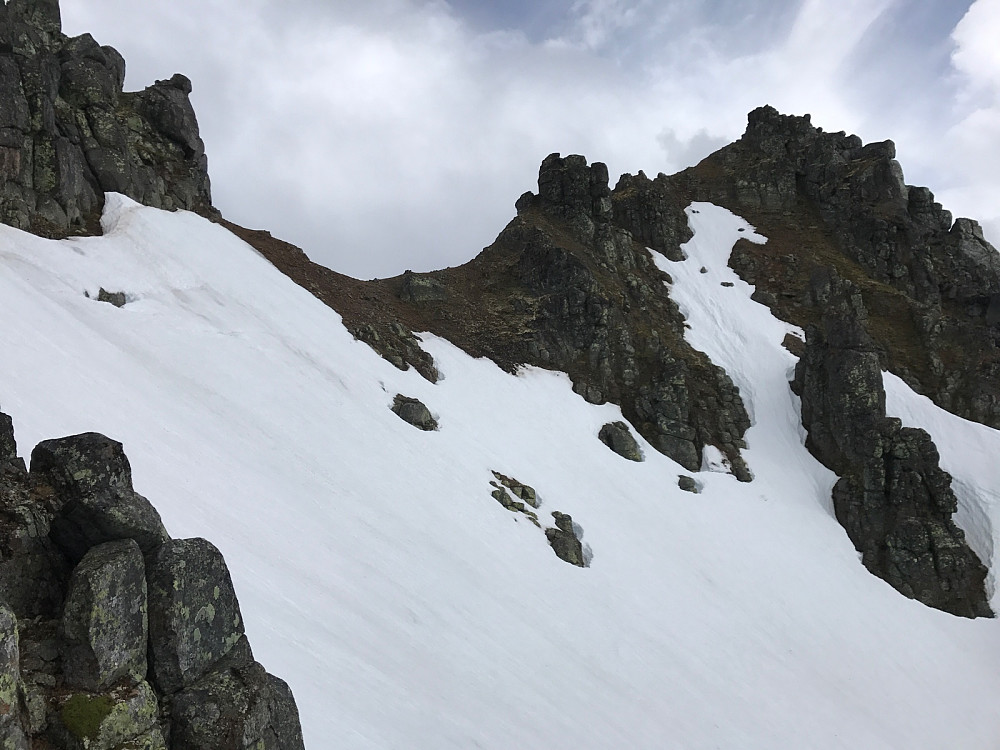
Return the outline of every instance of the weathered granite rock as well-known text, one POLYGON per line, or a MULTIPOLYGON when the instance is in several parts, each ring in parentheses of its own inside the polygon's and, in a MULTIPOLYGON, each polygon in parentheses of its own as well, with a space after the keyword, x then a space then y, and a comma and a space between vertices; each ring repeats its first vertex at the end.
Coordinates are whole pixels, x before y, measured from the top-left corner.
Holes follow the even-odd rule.
POLYGON ((182 76, 159 82, 138 93, 124 93, 125 62, 114 48, 99 45, 88 33, 71 39, 62 34, 57 0, 12 0, 0 7, 0 98, 4 105, 0 112, 0 222, 48 236, 95 231, 105 191, 121 192, 147 205, 212 212, 206 156, 190 101, 190 82, 182 76))
POLYGON ((951 489, 951 477, 939 467, 939 454, 925 431, 901 426, 899 420, 887 418, 879 359, 864 326, 866 311, 854 286, 835 277, 815 279, 813 292, 824 295, 827 304, 821 327, 808 327, 805 351, 797 366, 793 386, 802 403, 802 422, 808 432, 806 445, 817 458, 841 477, 833 490, 834 510, 869 570, 907 596, 947 612, 966 617, 992 616, 985 589, 986 568, 967 544, 963 532, 951 520, 958 503, 951 489))
POLYGON ((396 394, 393 402, 392 411, 404 421, 424 431, 433 431, 438 429, 438 423, 426 406, 420 400, 396 394))
POLYGON ((627 424, 621 421, 607 423, 600 429, 598 438, 614 452, 628 460, 638 462, 643 461, 643 457, 640 449, 627 424))
POLYGON ((159 706, 156 695, 151 686, 143 681, 134 686, 120 688, 104 693, 77 692, 60 698, 58 712, 49 729, 50 740, 68 750, 118 750, 124 747, 157 749, 166 747, 162 735, 156 725, 159 715, 159 706))
POLYGON ((169 538, 158 514, 149 501, 133 490, 130 465, 120 443, 97 433, 86 433, 42 442, 33 450, 31 460, 31 476, 34 487, 54 499, 51 537, 71 561, 79 561, 92 546, 119 539, 134 539, 144 553, 148 553, 169 538))
POLYGON ((103 543, 90 549, 73 572, 69 585, 62 621, 63 651, 63 673, 67 686, 95 692, 104 691, 125 678, 135 684, 145 678, 147 671, 147 591, 142 553, 133 539, 103 543))
POLYGON ((172 694, 198 681, 239 641, 244 631, 243 622, 228 568, 219 550, 207 540, 195 539, 167 541, 148 556, 146 561, 151 668, 157 686, 164 694, 172 694))
POLYGON ((545 534, 556 555, 561 559, 575 566, 582 567, 586 565, 582 544, 576 533, 571 516, 555 510, 552 514, 557 528, 545 528, 545 534))
POLYGON ((26 750, 29 746, 21 708, 21 682, 19 660, 19 644, 17 619, 13 611, 0 599, 0 747, 4 750, 26 750))
POLYGON ((291 693, 286 683, 267 673, 259 663, 255 662, 244 637, 211 673, 172 697, 171 743, 175 747, 182 747, 188 750, 213 750, 220 748, 235 750, 298 750, 304 747, 299 719, 291 693))

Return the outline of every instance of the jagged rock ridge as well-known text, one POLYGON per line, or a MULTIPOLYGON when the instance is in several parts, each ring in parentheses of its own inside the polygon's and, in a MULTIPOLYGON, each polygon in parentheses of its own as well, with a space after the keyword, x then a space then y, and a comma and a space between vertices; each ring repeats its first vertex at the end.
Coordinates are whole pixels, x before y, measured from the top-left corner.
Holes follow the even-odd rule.
POLYGON ((51 238, 99 231, 99 219, 105 192, 119 192, 147 205, 169 209, 182 208, 212 214, 206 152, 189 98, 192 83, 180 74, 135 93, 123 92, 125 61, 114 48, 99 45, 88 33, 70 39, 62 33, 58 0, 12 0, 0 6, 0 164, 0 221, 51 238))
POLYGON ((236 595, 222 554, 204 539, 170 540, 152 504, 132 489, 131 470, 120 443, 94 433, 46 441, 33 450, 30 473, 16 455, 10 418, 0 416, 0 746, 17 750, 37 747, 102 749, 121 748, 303 748, 296 704, 287 685, 255 662, 246 638, 236 595))

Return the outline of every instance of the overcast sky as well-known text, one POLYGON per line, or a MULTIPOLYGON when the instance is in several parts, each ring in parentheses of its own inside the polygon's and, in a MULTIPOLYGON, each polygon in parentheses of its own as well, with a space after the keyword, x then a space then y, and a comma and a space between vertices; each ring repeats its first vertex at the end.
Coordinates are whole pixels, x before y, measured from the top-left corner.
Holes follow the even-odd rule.
POLYGON ((141 0, 61 0, 65 32, 72 35, 87 31, 125 54, 130 90, 182 71, 194 81, 193 99, 207 146, 215 203, 228 218, 299 244, 314 260, 362 279, 461 264, 489 244, 513 215, 516 197, 535 186, 538 165, 549 152, 576 153, 608 164, 614 183, 621 172, 674 173, 742 135, 748 110, 766 103, 792 114, 811 113, 816 126, 857 133, 866 141, 892 138, 908 182, 929 186, 949 210, 981 220, 995 245, 1000 234, 1000 0, 508 0, 141 0))

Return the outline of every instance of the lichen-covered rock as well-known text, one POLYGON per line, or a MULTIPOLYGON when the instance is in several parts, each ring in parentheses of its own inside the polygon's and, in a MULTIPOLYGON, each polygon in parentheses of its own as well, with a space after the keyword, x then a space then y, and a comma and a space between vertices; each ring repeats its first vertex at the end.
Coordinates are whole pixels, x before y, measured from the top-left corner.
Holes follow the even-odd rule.
POLYGON ((157 687, 165 694, 172 694, 196 682, 233 648, 244 632, 244 625, 228 568, 219 550, 207 540, 194 539, 167 541, 146 559, 151 666, 157 687))
POLYGON ((643 458, 641 451, 627 424, 621 421, 607 423, 599 430, 598 438, 614 452, 625 459, 636 462, 641 462, 643 458))
POLYGON ((986 569, 952 519, 958 503, 951 489, 951 477, 939 467, 939 454, 925 431, 902 427, 899 420, 887 418, 880 362, 865 328, 866 312, 854 285, 835 277, 816 278, 813 290, 825 295, 826 307, 821 326, 808 327, 805 349, 796 369, 793 387, 802 400, 802 422, 808 433, 806 445, 819 460, 841 477, 833 490, 834 510, 869 570, 907 596, 947 612, 966 617, 992 616, 985 588, 986 569))
POLYGON ((165 747, 162 735, 156 725, 159 715, 159 705, 154 691, 148 683, 141 682, 136 685, 117 688, 109 692, 100 693, 78 692, 61 697, 58 702, 58 709, 49 729, 50 739, 68 750, 118 750, 123 747, 156 749, 165 747))
POLYGON ((555 510, 552 514, 557 528, 546 528, 545 533, 547 538, 556 555, 561 559, 575 566, 582 567, 586 565, 582 544, 576 533, 571 516, 555 510))
POLYGON ((36 488, 48 494, 53 504, 54 517, 50 536, 72 561, 79 561, 92 546, 119 539, 134 539, 146 554, 169 538, 156 509, 132 488, 131 468, 120 443, 97 433, 86 433, 42 442, 33 450, 31 458, 31 478, 36 488))
POLYGON ((74 571, 70 580, 62 621, 63 651, 63 673, 67 686, 97 692, 107 689, 125 678, 135 683, 145 678, 147 670, 147 593, 142 553, 134 540, 128 539, 101 544, 89 550, 74 571))
POLYGON ((29 746, 22 717, 20 694, 21 694, 18 628, 17 619, 14 612, 0 599, 0 749, 5 750, 26 750, 29 746))
POLYGON ((244 638, 215 669, 194 684, 175 695, 172 700, 171 742, 174 747, 182 747, 188 750, 299 750, 304 747, 297 709, 287 684, 266 672, 262 666, 253 660, 244 638))
POLYGON ((433 431, 438 429, 438 423, 426 406, 420 400, 396 394, 391 410, 404 421, 424 431, 433 431))

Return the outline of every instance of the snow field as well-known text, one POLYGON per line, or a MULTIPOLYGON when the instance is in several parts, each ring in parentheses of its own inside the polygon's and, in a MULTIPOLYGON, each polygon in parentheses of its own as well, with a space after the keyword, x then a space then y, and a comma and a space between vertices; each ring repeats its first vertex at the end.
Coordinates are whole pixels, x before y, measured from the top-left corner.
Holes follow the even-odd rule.
POLYGON ((647 460, 639 465, 614 455, 596 437, 601 424, 622 418, 615 405, 592 406, 573 394, 567 376, 528 367, 514 377, 434 336, 422 336, 444 377, 437 385, 394 368, 349 335, 336 315, 226 231, 191 214, 159 212, 110 194, 103 237, 52 242, 0 226, 1 408, 13 416, 22 455, 44 438, 96 429, 124 442, 137 488, 157 506, 172 536, 205 536, 221 548, 230 566, 256 657, 296 692, 308 748, 869 748, 989 747, 1000 741, 1000 629, 995 621, 957 619, 907 600, 865 571, 828 507, 832 476, 806 453, 787 374, 795 360, 779 346, 787 327, 749 299, 749 289, 724 266, 733 242, 753 229, 724 210, 701 203, 688 211, 695 234, 683 263, 664 262, 674 279, 672 293, 691 322, 690 341, 730 373, 754 418, 745 454, 756 481, 742 485, 726 474, 702 472, 700 496, 676 488, 681 468, 638 438, 647 460), (540 530, 489 497, 493 469, 535 487, 543 504, 538 515, 549 526, 553 509, 572 514, 593 552, 592 566, 581 570, 556 559, 540 530), (396 392, 422 399, 440 420, 440 432, 423 433, 402 422, 388 409, 396 392), (122 310, 87 298, 101 287, 131 295, 122 310))

